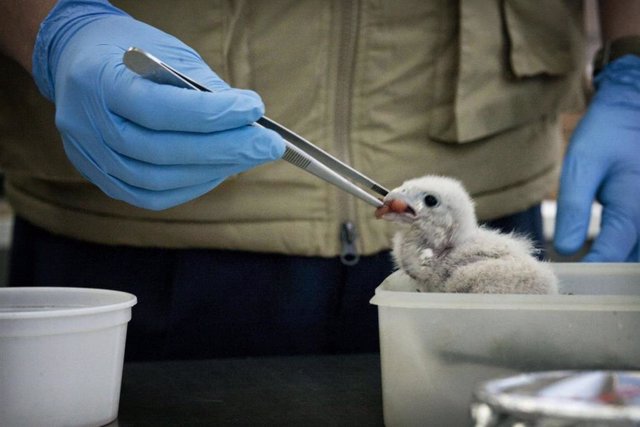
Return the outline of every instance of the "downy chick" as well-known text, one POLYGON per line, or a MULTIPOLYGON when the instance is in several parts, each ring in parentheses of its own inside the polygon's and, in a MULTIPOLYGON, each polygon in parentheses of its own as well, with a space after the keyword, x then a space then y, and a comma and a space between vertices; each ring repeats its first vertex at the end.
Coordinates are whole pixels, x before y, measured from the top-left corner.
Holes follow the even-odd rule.
POLYGON ((505 234, 478 225, 473 201, 459 181, 448 177, 427 176, 407 181, 387 195, 384 200, 385 205, 376 211, 376 216, 396 222, 400 229, 394 236, 392 253, 396 266, 415 281, 417 291, 430 292, 489 293, 511 293, 544 294, 557 292, 557 279, 547 263, 538 261, 533 255, 535 251, 529 239, 513 234, 505 234))

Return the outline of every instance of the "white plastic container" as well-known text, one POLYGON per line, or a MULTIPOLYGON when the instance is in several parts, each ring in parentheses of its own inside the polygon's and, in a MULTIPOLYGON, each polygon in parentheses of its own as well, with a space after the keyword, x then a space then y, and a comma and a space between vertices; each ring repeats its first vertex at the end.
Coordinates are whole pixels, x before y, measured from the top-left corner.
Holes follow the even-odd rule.
POLYGON ((0 427, 21 426, 101 426, 117 418, 127 324, 131 317, 131 308, 136 302, 136 297, 128 293, 98 289, 74 288, 0 288, 0 427))
POLYGON ((592 264, 560 263, 553 266, 560 279, 560 295, 507 295, 398 292, 385 290, 389 286, 402 286, 402 276, 394 272, 379 286, 371 303, 378 305, 380 335, 384 417, 386 426, 468 426, 471 421, 469 409, 475 387, 482 382, 523 372, 571 369, 640 369, 640 264, 592 264))

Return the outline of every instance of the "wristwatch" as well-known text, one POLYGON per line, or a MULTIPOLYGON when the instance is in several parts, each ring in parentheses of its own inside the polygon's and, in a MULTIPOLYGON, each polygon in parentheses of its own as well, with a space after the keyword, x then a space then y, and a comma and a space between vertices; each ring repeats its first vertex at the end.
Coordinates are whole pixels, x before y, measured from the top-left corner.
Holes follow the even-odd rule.
POLYGON ((608 41, 598 50, 594 58, 593 65, 593 76, 595 76, 609 63, 620 57, 629 54, 640 56, 640 36, 632 35, 634 36, 627 36, 608 41))

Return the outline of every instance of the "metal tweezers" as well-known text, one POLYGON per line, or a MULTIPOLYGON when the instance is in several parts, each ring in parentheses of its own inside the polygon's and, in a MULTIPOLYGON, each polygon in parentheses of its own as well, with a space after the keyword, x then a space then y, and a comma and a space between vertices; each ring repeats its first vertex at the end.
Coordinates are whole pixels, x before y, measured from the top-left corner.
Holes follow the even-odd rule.
MULTIPOLYGON (((376 207, 384 205, 381 200, 355 184, 356 182, 383 197, 387 194, 388 190, 369 178, 290 130, 276 122, 266 117, 261 117, 256 124, 277 132, 285 140, 286 148, 282 159, 324 180, 376 207)), ((210 89, 179 72, 150 54, 136 47, 131 47, 124 53, 123 62, 129 69, 141 76, 157 83, 165 84, 207 92, 212 92, 210 89)))

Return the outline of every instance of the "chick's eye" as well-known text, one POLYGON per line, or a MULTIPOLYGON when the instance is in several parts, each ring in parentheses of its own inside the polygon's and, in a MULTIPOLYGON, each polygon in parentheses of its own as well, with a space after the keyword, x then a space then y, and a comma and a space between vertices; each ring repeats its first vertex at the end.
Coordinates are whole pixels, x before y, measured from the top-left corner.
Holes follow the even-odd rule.
POLYGON ((438 199, 434 196, 430 194, 429 194, 424 197, 424 202, 427 207, 434 207, 438 205, 439 203, 438 199))

